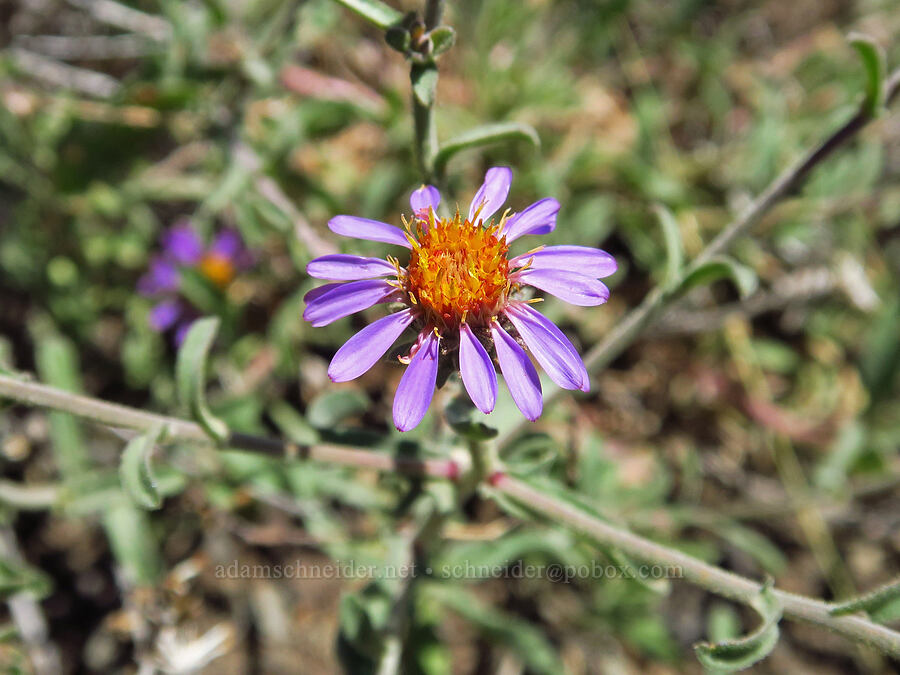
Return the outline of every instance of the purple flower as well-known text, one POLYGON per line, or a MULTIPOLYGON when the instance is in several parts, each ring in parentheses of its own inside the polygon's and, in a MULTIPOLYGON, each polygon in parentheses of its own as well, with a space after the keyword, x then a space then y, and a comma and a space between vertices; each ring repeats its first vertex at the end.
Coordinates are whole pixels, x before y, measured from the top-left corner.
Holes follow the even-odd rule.
POLYGON ((199 261, 203 253, 203 242, 187 221, 181 221, 168 230, 162 237, 163 248, 167 256, 175 262, 184 265, 192 265, 199 261))
POLYGON ((540 416, 543 404, 540 380, 528 351, 557 385, 567 389, 589 391, 589 375, 577 350, 558 327, 518 296, 522 286, 531 286, 578 306, 593 306, 607 302, 610 290, 599 280, 617 271, 614 257, 599 249, 579 246, 542 246, 510 260, 507 244, 524 235, 549 233, 555 229, 559 203, 552 198, 542 199, 518 213, 504 212, 496 222, 492 218, 505 203, 513 176, 509 167, 490 168, 465 217, 439 218, 435 211, 442 197, 434 186, 423 186, 411 194, 412 221, 404 221, 405 229, 365 218, 341 215, 328 222, 331 231, 346 236, 394 244, 409 249, 409 263, 404 267, 393 257, 386 260, 348 255, 326 255, 308 263, 308 275, 333 282, 306 293, 304 318, 318 327, 380 303, 399 302, 406 307, 371 324, 349 339, 336 353, 327 371, 334 382, 350 381, 369 370, 410 325, 418 332, 418 338, 403 362, 409 363, 394 397, 393 418, 398 430, 409 431, 421 421, 432 399, 441 357, 457 352, 460 372, 464 387, 477 408, 488 414, 494 409, 497 393, 497 365, 519 410, 532 422, 540 416))
POLYGON ((195 269, 212 284, 224 289, 233 279, 237 272, 250 266, 253 258, 236 230, 226 229, 218 233, 209 246, 205 245, 188 221, 182 220, 161 235, 162 253, 152 258, 148 271, 138 280, 137 289, 140 294, 157 300, 149 315, 149 322, 152 329, 158 332, 164 332, 174 328, 175 344, 180 344, 190 325, 200 314, 180 293, 182 270, 195 269))

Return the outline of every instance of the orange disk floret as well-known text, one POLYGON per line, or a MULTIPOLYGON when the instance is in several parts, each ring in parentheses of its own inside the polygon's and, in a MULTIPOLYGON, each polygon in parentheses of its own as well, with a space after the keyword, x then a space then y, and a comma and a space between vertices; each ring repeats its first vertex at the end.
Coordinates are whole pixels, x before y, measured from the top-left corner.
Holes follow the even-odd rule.
POLYGON ((427 224, 417 218, 417 241, 411 236, 412 250, 405 280, 405 288, 413 305, 421 308, 429 321, 438 326, 457 327, 467 316, 477 324, 488 324, 490 320, 502 307, 510 290, 509 265, 506 255, 509 248, 504 238, 497 237, 501 224, 485 227, 462 219, 458 211, 454 219, 435 219, 433 212, 427 224))
POLYGON ((215 253, 207 253, 201 260, 198 266, 201 273, 214 284, 220 287, 223 287, 229 284, 235 276, 235 268, 231 261, 226 257, 215 253))

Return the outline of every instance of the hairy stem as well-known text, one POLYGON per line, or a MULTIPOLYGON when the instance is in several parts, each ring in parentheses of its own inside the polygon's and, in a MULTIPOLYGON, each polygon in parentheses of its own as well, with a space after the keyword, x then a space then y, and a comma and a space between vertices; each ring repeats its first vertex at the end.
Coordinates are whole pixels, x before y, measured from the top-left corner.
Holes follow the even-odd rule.
MULTIPOLYGON (((578 509, 505 474, 496 474, 490 479, 494 488, 554 522, 563 524, 607 546, 614 546, 628 555, 647 563, 668 568, 677 567, 686 580, 711 592, 747 605, 759 594, 762 584, 714 566, 679 551, 657 543, 589 515, 578 509)), ((900 633, 858 616, 834 616, 830 614, 831 605, 823 601, 775 589, 774 593, 782 604, 786 617, 821 626, 850 639, 855 642, 872 646, 895 657, 900 657, 900 633)))
MULTIPOLYGON (((760 583, 732 573, 593 517, 502 472, 487 477, 487 483, 546 517, 585 534, 603 544, 617 547, 627 554, 648 563, 680 568, 685 579, 715 594, 746 603, 759 591, 760 583)), ((188 421, 160 415, 102 401, 0 374, 0 397, 74 414, 108 426, 146 431, 162 422, 171 436, 190 441, 209 443, 209 439, 198 425, 188 421)), ((459 464, 453 460, 406 460, 363 450, 324 445, 302 447, 281 440, 234 433, 226 445, 239 449, 296 456, 327 463, 408 474, 455 479, 459 474, 459 464)), ((783 603, 785 616, 825 627, 854 641, 870 645, 900 658, 900 634, 861 617, 832 617, 827 602, 776 590, 776 594, 783 603)))
MULTIPOLYGON (((209 444, 210 439, 199 425, 190 421, 143 411, 0 374, 0 398, 7 398, 31 405, 73 414, 113 428, 122 428, 145 432, 159 426, 165 427, 168 438, 209 444)), ((226 447, 291 458, 304 459, 411 475, 455 479, 460 472, 455 460, 395 457, 365 449, 357 449, 325 444, 302 446, 287 441, 233 432, 225 444, 226 447)))

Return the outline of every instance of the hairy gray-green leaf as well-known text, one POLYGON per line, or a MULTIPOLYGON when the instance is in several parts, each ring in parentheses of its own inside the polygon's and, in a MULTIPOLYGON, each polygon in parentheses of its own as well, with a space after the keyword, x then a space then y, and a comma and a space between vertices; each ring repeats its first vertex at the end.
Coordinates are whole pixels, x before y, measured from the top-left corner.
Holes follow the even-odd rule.
POLYGON ((829 611, 835 616, 850 614, 860 611, 867 611, 874 620, 881 622, 892 621, 900 617, 900 578, 892 582, 866 594, 834 605, 829 611))
POLYGON ((382 29, 386 29, 397 23, 403 18, 401 13, 384 3, 377 0, 338 0, 336 1, 355 12, 370 22, 382 29))
POLYGON ((504 464, 510 472, 519 475, 527 475, 537 473, 547 469, 560 455, 560 444, 551 436, 545 433, 537 432, 523 435, 503 453, 502 458, 504 464))
POLYGON ((370 401, 366 394, 358 390, 347 389, 325 392, 315 397, 310 403, 306 412, 306 418, 310 426, 321 429, 329 429, 350 417, 364 413, 368 409, 370 401))
POLYGON ((213 316, 194 321, 178 353, 176 365, 176 377, 178 390, 181 401, 190 411, 191 415, 216 442, 223 442, 228 436, 228 429, 225 423, 213 415, 206 403, 205 394, 206 366, 209 352, 219 326, 219 320, 213 316))
POLYGON ((460 435, 470 440, 477 441, 487 440, 497 436, 497 430, 484 423, 481 419, 486 419, 485 415, 477 410, 467 396, 456 396, 445 409, 445 417, 449 425, 460 435))
POLYGON ((672 213, 663 204, 658 204, 653 207, 662 230, 666 252, 666 265, 665 284, 673 284, 680 274, 684 260, 683 244, 679 225, 672 213))
POLYGON ((864 107, 868 115, 875 116, 879 114, 885 101, 885 79, 886 73, 884 49, 870 36, 858 33, 852 33, 848 36, 848 40, 860 56, 866 74, 865 99, 864 107))
POLYGON ((469 130, 443 143, 437 153, 435 159, 436 170, 440 172, 449 160, 458 152, 468 149, 501 142, 520 140, 530 141, 535 147, 540 147, 540 139, 535 129, 530 125, 514 122, 505 122, 480 126, 469 130))
POLYGON ((695 652, 702 665, 706 668, 719 671, 733 672, 747 668, 766 657, 776 645, 779 637, 778 623, 781 618, 783 610, 781 604, 772 591, 771 584, 767 583, 761 589, 759 594, 750 603, 761 617, 761 623, 755 630, 744 637, 724 640, 713 643, 699 643, 694 646, 695 652))
POLYGON ((566 672, 555 650, 540 630, 530 623, 494 608, 484 602, 474 595, 447 584, 428 584, 425 589, 428 596, 432 597, 476 626, 489 638, 506 646, 522 660, 530 672, 552 674, 566 672))
POLYGON ((720 279, 727 278, 733 282, 742 298, 746 298, 756 290, 758 283, 758 278, 755 272, 748 267, 739 263, 732 258, 725 256, 721 256, 712 259, 690 272, 681 284, 680 291, 685 292, 693 288, 709 284, 720 279))
POLYGON ((433 64, 416 64, 411 70, 411 77, 413 92, 416 99, 420 104, 426 107, 430 107, 434 103, 438 78, 438 72, 437 67, 433 64))
POLYGON ((428 33, 432 43, 432 55, 436 57, 447 51, 455 44, 456 36, 454 29, 448 26, 438 26, 428 33))
POLYGON ((154 448, 162 434, 162 427, 158 426, 148 432, 133 439, 128 443, 123 453, 120 464, 120 479, 125 492, 140 506, 147 509, 156 509, 160 507, 162 500, 155 475, 151 465, 151 456, 154 448))

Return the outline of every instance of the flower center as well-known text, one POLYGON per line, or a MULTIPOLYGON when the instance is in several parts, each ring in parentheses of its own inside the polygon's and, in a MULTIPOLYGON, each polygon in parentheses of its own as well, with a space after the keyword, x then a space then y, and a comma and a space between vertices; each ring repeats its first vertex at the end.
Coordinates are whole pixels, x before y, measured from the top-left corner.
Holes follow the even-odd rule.
POLYGON ((207 253, 201 260, 198 266, 201 273, 212 282, 219 287, 223 287, 229 284, 235 276, 235 270, 234 266, 228 258, 222 255, 214 253, 207 253))
POLYGON ((510 290, 509 265, 506 257, 508 246, 504 238, 498 238, 499 224, 487 227, 465 220, 457 213, 453 219, 438 219, 432 216, 429 222, 416 217, 417 241, 412 241, 412 251, 405 279, 405 287, 411 302, 425 310, 427 320, 441 327, 455 327, 466 318, 471 319, 477 324, 487 324, 502 306, 510 290))

